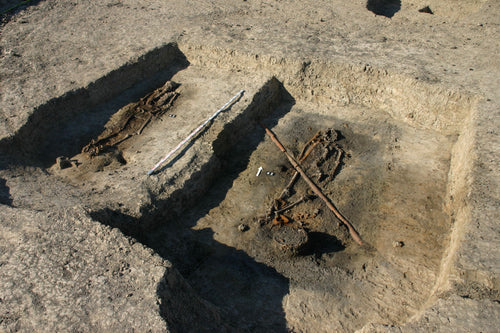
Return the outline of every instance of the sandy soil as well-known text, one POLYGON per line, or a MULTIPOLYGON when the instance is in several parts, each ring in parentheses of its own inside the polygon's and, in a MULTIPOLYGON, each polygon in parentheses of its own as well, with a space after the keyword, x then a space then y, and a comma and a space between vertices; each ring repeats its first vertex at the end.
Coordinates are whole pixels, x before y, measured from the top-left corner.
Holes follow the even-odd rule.
MULTIPOLYGON (((0 50, 1 103, 0 108, 0 267, 0 331, 131 331, 346 332, 493 331, 500 325, 499 150, 499 3, 495 1, 277 1, 141 1, 31 1, 2 15, 0 50), (362 236, 363 245, 356 244, 345 227, 300 178, 278 209, 307 196, 307 200, 279 214, 264 217, 294 173, 293 168, 258 123, 270 128, 296 158, 314 133, 330 131, 302 162, 306 172, 362 236), (151 176, 145 174, 164 155, 240 90, 245 92, 151 176), (162 99, 149 94, 170 80, 179 84, 176 97, 161 113, 162 99), (289 245, 300 238, 301 247, 289 245)), ((0 1, 2 12, 20 2, 0 1)))

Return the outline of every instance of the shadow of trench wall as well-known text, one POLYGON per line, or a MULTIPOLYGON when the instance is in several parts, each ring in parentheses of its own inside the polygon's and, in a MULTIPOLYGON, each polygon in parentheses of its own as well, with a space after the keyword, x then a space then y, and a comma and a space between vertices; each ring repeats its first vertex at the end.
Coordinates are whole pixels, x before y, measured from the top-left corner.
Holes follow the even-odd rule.
POLYGON ((43 0, 0 0, 0 13, 2 21, 8 19, 10 15, 11 16, 17 13, 22 10, 26 9, 27 7, 36 5, 42 1, 43 0))

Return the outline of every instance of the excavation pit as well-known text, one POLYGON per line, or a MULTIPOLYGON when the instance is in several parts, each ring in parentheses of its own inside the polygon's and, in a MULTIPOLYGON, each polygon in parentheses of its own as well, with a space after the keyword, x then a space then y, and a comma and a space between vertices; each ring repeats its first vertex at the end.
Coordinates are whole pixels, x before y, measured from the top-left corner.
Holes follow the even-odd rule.
MULTIPOLYGON (((255 126, 255 133, 244 139, 233 148, 226 176, 214 180, 214 185, 199 203, 184 213, 180 222, 164 226, 160 235, 147 242, 161 248, 164 253, 173 253, 181 241, 201 243, 210 251, 198 258, 196 265, 185 267, 184 258, 197 255, 180 253, 178 258, 169 258, 183 268, 182 273, 201 295, 229 313, 236 311, 232 321, 240 320, 249 324, 256 322, 262 312, 281 310, 285 312, 256 328, 263 329, 281 325, 303 331, 357 330, 369 322, 401 323, 418 311, 428 298, 436 280, 449 235, 450 217, 443 208, 452 141, 447 137, 396 122, 385 114, 371 115, 368 122, 356 121, 371 111, 361 107, 343 107, 341 117, 318 112, 317 105, 297 101, 273 128, 284 146, 296 155, 314 133, 325 128, 338 128, 342 138, 337 142, 347 154, 339 170, 332 181, 317 181, 318 185, 355 227, 365 242, 363 246, 358 245, 321 200, 317 198, 298 205, 285 214, 296 219, 288 225, 270 227, 259 220, 291 178, 293 169, 271 140, 263 139, 263 131, 255 126), (274 275, 263 281, 261 274, 252 281, 237 279, 210 284, 205 279, 217 271, 228 272, 234 263, 227 263, 227 252, 242 252, 249 257, 242 261, 254 261, 252 270, 271 270, 287 280, 281 283, 282 296, 271 292, 281 280, 274 275), (305 228, 311 236, 306 249, 299 254, 281 241, 286 228, 305 228), (260 166, 275 175, 255 175, 260 166), (237 229, 240 223, 248 225, 250 229, 243 233, 237 229), (252 141, 257 145, 253 151, 245 150, 252 141), (403 247, 394 247, 394 242, 402 242, 403 247), (219 255, 219 247, 227 248, 219 255), (180 236, 189 229, 188 235, 180 236), (275 309, 266 308, 271 304, 275 309)), ((291 203, 309 190, 303 180, 299 179, 290 198, 291 203)))
MULTIPOLYGON (((146 124, 145 117, 130 139, 113 141, 124 161, 105 161, 96 167, 90 158, 78 152, 101 133, 112 114, 151 92, 139 83, 118 95, 89 109, 97 123, 82 123, 82 114, 51 128, 51 142, 65 132, 81 139, 58 143, 50 158, 64 154, 77 163, 70 167, 49 169, 52 177, 57 177, 79 189, 92 217, 135 238, 169 260, 202 299, 216 306, 227 326, 254 331, 355 331, 370 323, 401 324, 420 311, 429 301, 441 273, 442 260, 447 250, 454 211, 450 198, 455 176, 460 170, 458 141, 473 108, 474 98, 439 86, 363 65, 351 65, 259 57, 222 50, 210 50, 193 46, 181 46, 187 62, 174 57, 171 71, 156 82, 155 89, 170 79, 180 84, 179 95, 166 114, 146 124), (307 200, 282 213, 290 220, 275 224, 261 219, 289 181, 294 171, 287 159, 266 135, 259 122, 272 130, 291 154, 297 157, 314 133, 332 131, 336 133, 334 143, 342 152, 342 157, 331 150, 320 162, 321 152, 304 161, 306 171, 338 209, 353 225, 364 241, 362 246, 353 241, 348 231, 318 197, 307 200), (245 93, 151 176, 146 175, 153 165, 240 89, 245 89, 245 93), (295 249, 286 246, 286 237, 298 243, 295 249), (98 123, 98 129, 78 131, 98 123)), ((177 309, 162 305, 162 314, 173 328, 189 329, 189 316, 175 313, 177 309)), ((309 187, 299 177, 287 200, 289 204, 310 193, 309 187)))

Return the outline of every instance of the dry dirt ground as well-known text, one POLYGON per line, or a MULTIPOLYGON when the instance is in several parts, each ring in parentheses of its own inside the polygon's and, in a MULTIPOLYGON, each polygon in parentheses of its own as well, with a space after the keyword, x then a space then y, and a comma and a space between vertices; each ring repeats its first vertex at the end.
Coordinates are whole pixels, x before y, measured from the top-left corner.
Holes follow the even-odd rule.
POLYGON ((23 1, 1 0, 0 45, 0 332, 93 332, 496 332, 500 326, 500 79, 500 2, 483 0, 260 1, 256 0, 194 1, 127 0, 23 1), (282 196, 296 170, 260 125, 271 130, 319 188, 362 237, 362 245, 355 241, 348 229, 300 176, 282 196), (147 171, 234 95, 235 99, 214 119, 150 175, 147 171))

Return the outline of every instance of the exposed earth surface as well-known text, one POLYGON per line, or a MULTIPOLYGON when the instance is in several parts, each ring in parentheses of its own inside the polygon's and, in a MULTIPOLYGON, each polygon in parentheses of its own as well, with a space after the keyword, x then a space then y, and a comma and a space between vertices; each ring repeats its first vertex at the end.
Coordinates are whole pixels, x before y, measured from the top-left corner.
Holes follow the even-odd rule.
POLYGON ((483 0, 260 1, 256 0, 194 1, 129 0, 23 1, 1 0, 0 45, 0 332, 19 332, 496 332, 500 326, 500 2, 483 0))

